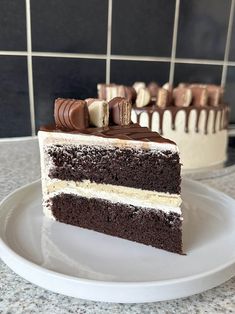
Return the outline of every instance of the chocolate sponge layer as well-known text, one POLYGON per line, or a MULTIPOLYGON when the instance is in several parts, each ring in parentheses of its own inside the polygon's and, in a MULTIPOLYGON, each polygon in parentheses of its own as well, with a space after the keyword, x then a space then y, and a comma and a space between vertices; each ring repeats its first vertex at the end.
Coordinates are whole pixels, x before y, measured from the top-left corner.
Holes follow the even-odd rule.
POLYGON ((124 186, 149 190, 179 194, 180 192, 180 170, 181 166, 179 162, 179 154, 168 151, 157 153, 151 150, 147 150, 128 148, 111 148, 82 145, 78 146, 68 145, 54 145, 47 148, 47 152, 52 160, 53 165, 49 171, 49 177, 64 180, 73 180, 77 181, 88 180, 92 182, 124 186))
POLYGON ((52 212, 57 221, 93 230, 110 235, 149 245, 176 253, 182 254, 182 222, 180 216, 176 213, 167 214, 159 210, 147 209, 119 203, 112 203, 103 199, 90 198, 90 199, 70 194, 61 194, 49 199, 52 206, 52 212))

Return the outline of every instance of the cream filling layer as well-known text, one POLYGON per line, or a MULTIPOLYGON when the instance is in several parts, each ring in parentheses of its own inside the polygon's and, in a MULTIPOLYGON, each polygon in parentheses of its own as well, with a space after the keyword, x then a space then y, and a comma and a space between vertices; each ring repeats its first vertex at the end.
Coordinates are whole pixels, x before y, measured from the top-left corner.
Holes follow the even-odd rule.
POLYGON ((98 184, 87 180, 80 182, 52 179, 53 180, 46 179, 45 185, 46 189, 44 190, 49 198, 50 198, 61 193, 69 193, 81 196, 88 198, 99 198, 104 199, 113 203, 120 203, 129 204, 135 206, 154 209, 158 209, 162 210, 167 213, 171 212, 175 212, 181 214, 181 211, 179 207, 182 201, 179 195, 175 194, 164 193, 121 186, 116 186, 108 184, 98 184))

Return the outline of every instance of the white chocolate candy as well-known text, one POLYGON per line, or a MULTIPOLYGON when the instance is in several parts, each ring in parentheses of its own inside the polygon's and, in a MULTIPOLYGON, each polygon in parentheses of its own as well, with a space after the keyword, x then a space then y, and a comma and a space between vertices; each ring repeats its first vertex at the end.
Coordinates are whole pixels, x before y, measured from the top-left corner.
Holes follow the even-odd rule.
POLYGON ((172 85, 168 82, 166 83, 161 87, 164 89, 170 91, 172 90, 172 85))
POLYGON ((109 101, 114 98, 117 97, 125 97, 125 86, 123 85, 112 85, 108 86, 107 84, 106 89, 106 100, 109 101))
POLYGON ((184 87, 178 87, 173 90, 173 93, 174 103, 176 107, 188 107, 190 104, 192 100, 192 92, 190 88, 184 87))
POLYGON ((118 96, 118 90, 117 86, 106 86, 106 100, 109 101, 113 98, 118 96))
POLYGON ((158 107, 163 109, 169 105, 169 96, 170 92, 167 89, 163 88, 159 88, 156 100, 156 104, 158 107))
POLYGON ((89 116, 89 121, 92 126, 99 127, 103 127, 108 126, 109 122, 109 109, 108 102, 103 100, 88 98, 86 101, 88 106, 89 116))
POLYGON ((147 106, 150 103, 151 97, 149 90, 146 88, 142 88, 138 91, 136 101, 136 107, 140 107, 139 108, 147 106))
POLYGON ((112 100, 112 94, 114 93, 116 96, 116 91, 117 85, 112 83, 113 84, 109 84, 101 83, 102 84, 97 84, 98 98, 99 99, 107 100, 106 99, 108 98, 106 97, 111 97, 112 100))
POLYGON ((187 83, 182 82, 178 84, 177 88, 186 88, 190 85, 187 83))
POLYGON ((98 98, 101 99, 105 99, 106 97, 106 93, 105 84, 97 84, 98 98))
POLYGON ((133 87, 135 90, 138 95, 139 90, 145 88, 146 88, 146 84, 143 82, 135 82, 133 85, 133 87))

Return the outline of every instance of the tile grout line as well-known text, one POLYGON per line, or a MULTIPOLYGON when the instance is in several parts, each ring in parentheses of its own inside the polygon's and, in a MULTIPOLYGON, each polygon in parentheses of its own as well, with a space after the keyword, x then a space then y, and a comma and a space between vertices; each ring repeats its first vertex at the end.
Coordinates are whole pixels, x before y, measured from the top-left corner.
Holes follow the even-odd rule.
POLYGON ((111 48, 112 24, 112 0, 109 0, 108 3, 108 18, 107 35, 107 46, 106 63, 106 84, 109 84, 110 82, 110 77, 111 59, 111 48))
POLYGON ((72 58, 89 59, 105 59, 107 58, 106 55, 98 54, 88 54, 70 53, 50 52, 34 52, 34 51, 30 54, 33 56, 42 57, 59 58, 72 58))
POLYGON ((149 62, 153 61, 162 62, 170 62, 171 59, 168 57, 160 57, 142 56, 137 56, 129 55, 131 56, 123 55, 112 55, 111 53, 110 58, 112 60, 118 60, 137 61, 145 61, 149 62))
POLYGON ((178 28, 179 16, 180 0, 176 0, 175 10, 174 23, 173 32, 172 45, 171 58, 170 67, 169 78, 169 82, 172 86, 173 84, 174 77, 175 63, 176 48, 177 42, 178 28))
POLYGON ((31 28, 31 19, 30 4, 30 0, 25 0, 26 8, 26 21, 27 41, 27 57, 28 77, 29 99, 30 109, 31 131, 33 137, 34 136, 36 132, 35 127, 35 116, 34 99, 33 80, 32 58, 32 47, 31 28))
MULTIPOLYGON (((180 58, 160 57, 148 56, 118 55, 114 55, 110 54, 110 60, 120 60, 135 61, 158 62, 171 62, 171 59, 175 63, 191 64, 220 65, 235 66, 235 61, 214 60, 206 59, 200 59, 180 58)), ((31 51, 33 52, 21 51, 0 51, 0 56, 29 56, 56 58, 72 58, 106 60, 108 56, 100 54, 87 54, 71 53, 49 52, 37 52, 31 51)))
POLYGON ((226 81, 227 77, 228 60, 230 49, 231 38, 232 32, 232 27, 233 23, 234 13, 235 0, 232 0, 231 3, 229 19, 227 34, 225 50, 224 56, 224 60, 222 72, 221 79, 221 86, 225 86, 226 81))
POLYGON ((28 52, 26 51, 0 51, 0 55, 13 56, 27 56, 28 54, 28 52))
POLYGON ((224 60, 218 60, 202 59, 189 59, 179 58, 175 58, 174 61, 176 63, 190 64, 213 65, 222 65, 224 64, 224 60))

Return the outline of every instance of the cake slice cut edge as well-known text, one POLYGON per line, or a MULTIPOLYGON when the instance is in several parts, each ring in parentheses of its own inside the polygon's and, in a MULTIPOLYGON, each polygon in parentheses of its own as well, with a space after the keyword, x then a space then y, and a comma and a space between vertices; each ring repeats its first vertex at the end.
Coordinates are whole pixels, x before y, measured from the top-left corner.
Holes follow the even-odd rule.
POLYGON ((157 133, 136 125, 125 127, 109 127, 103 130, 71 132, 54 129, 44 129, 38 133, 40 146, 42 177, 42 185, 44 214, 50 218, 65 223, 93 230, 169 251, 176 253, 183 254, 182 243, 182 226, 183 220, 181 211, 180 184, 181 180, 179 154, 176 144, 160 137, 157 133))

